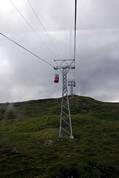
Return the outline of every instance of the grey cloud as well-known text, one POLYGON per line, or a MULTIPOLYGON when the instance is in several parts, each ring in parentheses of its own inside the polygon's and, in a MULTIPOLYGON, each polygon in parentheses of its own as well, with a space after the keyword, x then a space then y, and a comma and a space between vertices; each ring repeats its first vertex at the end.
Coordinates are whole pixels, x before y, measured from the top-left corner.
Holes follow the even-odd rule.
MULTIPOLYGON (((119 86, 118 81, 119 69, 118 71, 119 57, 119 27, 118 18, 119 14, 118 7, 119 3, 118 0, 113 1, 111 0, 82 0, 78 2, 78 16, 77 49, 76 72, 76 78, 77 82, 76 93, 83 95, 87 95, 103 101, 119 101, 119 94, 118 90, 119 86)), ((42 0, 30 0, 30 1, 41 19, 46 28, 45 32, 34 16, 26 1, 22 2, 20 1, 12 0, 34 26, 34 32, 30 29, 12 6, 7 4, 8 12, 0 8, 0 31, 5 32, 9 36, 47 60, 49 62, 53 64, 53 58, 73 58, 73 17, 74 9, 73 7, 74 1, 62 0, 48 0, 50 1, 42 0)), ((24 51, 2 37, 0 37, 0 84, 1 82, 0 91, 0 102, 9 101, 18 101, 32 99, 45 98, 61 96, 61 81, 59 85, 54 85, 53 80, 54 72, 52 68, 39 61, 24 51)), ((9 1, 3 0, 7 3, 9 1)), ((60 82, 61 80, 61 74, 60 76, 60 82)))

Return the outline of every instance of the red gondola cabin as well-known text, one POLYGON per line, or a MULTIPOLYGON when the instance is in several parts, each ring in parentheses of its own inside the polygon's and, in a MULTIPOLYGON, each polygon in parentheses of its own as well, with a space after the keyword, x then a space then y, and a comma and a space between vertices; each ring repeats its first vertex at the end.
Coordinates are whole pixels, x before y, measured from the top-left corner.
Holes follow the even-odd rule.
POLYGON ((59 83, 59 75, 57 74, 55 74, 54 79, 54 83, 59 83))

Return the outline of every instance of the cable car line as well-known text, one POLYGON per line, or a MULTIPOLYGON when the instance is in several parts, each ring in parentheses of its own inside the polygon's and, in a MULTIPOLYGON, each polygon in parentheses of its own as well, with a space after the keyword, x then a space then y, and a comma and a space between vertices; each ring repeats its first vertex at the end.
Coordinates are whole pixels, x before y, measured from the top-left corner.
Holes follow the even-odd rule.
MULTIPOLYGON (((77 40, 76 42, 77 38, 77 0, 75 0, 75 8, 74 21, 74 65, 75 67, 76 55, 78 54, 76 54, 77 40)), ((73 71, 73 77, 75 82, 76 76, 76 70, 73 71)))
MULTIPOLYGON (((41 19, 33 7, 30 1, 28 0, 27 1, 27 2, 34 15, 39 23, 40 27, 41 25, 44 32, 45 31, 47 35, 47 36, 50 40, 52 37, 48 34, 48 30, 47 32, 45 25, 42 23, 41 19)), ((56 46, 54 42, 54 46, 57 51, 56 46)), ((54 48, 53 49, 54 51, 54 48)))
MULTIPOLYGON (((13 2, 12 0, 9 0, 12 5, 23 19, 28 26, 30 27, 33 32, 37 30, 32 26, 32 25, 24 16, 21 12, 16 6, 13 2)), ((53 53, 55 52, 51 50, 52 49, 47 46, 48 49, 53 53)), ((40 37, 41 39, 41 36, 39 34, 35 33, 35 35, 40 37)), ((44 41, 43 43, 45 43, 44 41)), ((37 38, 38 38, 38 37, 37 36, 37 38)), ((45 44, 45 46, 46 46, 46 45, 45 44)), ((54 55, 55 55, 55 54, 54 53, 54 55)))
POLYGON ((77 22, 77 0, 75 0, 75 14, 74 27, 74 60, 76 57, 76 36, 77 22))
POLYGON ((34 31, 34 29, 30 23, 24 16, 16 6, 12 1, 13 0, 9 0, 12 5, 23 19, 24 19, 25 23, 34 31))
POLYGON ((42 58, 38 55, 25 47, 17 42, 6 35, 2 33, 0 33, 1 36, 5 37, 5 38, 13 43, 23 49, 29 53, 33 56, 40 60, 41 61, 47 64, 53 68, 53 65, 51 63, 47 62, 48 61, 42 58))
POLYGON ((43 27, 44 31, 48 32, 47 31, 46 29, 45 31, 45 27, 41 21, 40 17, 39 16, 36 12, 32 5, 31 4, 29 0, 27 0, 27 2, 32 11, 34 15, 38 20, 40 25, 43 27))

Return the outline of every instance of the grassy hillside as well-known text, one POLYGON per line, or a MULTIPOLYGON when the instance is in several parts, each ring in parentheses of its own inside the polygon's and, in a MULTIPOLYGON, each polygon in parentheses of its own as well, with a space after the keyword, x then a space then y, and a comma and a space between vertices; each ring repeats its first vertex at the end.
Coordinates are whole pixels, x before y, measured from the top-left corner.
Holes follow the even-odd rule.
POLYGON ((87 97, 81 97, 75 96, 71 102, 71 107, 73 130, 75 138, 74 140, 64 139, 59 139, 58 136, 59 119, 60 105, 60 99, 54 99, 33 101, 10 104, 8 103, 0 105, 0 178, 67 178, 73 176, 73 178, 119 178, 119 104, 109 103, 103 103, 87 97))

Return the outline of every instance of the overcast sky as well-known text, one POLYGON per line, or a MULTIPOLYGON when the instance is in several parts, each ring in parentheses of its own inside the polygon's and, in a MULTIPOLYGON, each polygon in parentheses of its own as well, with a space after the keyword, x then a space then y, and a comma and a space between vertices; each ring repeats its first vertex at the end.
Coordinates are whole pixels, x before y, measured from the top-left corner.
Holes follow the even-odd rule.
MULTIPOLYGON (((89 96, 102 101, 119 101, 119 45, 119 0, 78 0, 78 9, 77 32, 77 41, 76 64, 76 81, 77 83, 75 93, 80 95, 89 96)), ((27 20, 28 25, 13 6, 10 0, 0 0, 0 32, 2 32, 34 52, 52 64, 55 58, 73 58, 73 38, 74 16, 74 0, 29 0, 30 3, 38 16, 38 18, 34 15, 27 1, 28 0, 12 0, 15 5, 27 20), (33 27, 31 29, 28 24, 33 27)), ((0 36, 0 102, 10 102, 44 98, 61 97, 61 76, 60 79, 60 83, 55 85, 53 82, 54 72, 52 68, 46 64, 39 61, 24 50, 19 48, 6 39, 0 36)))

